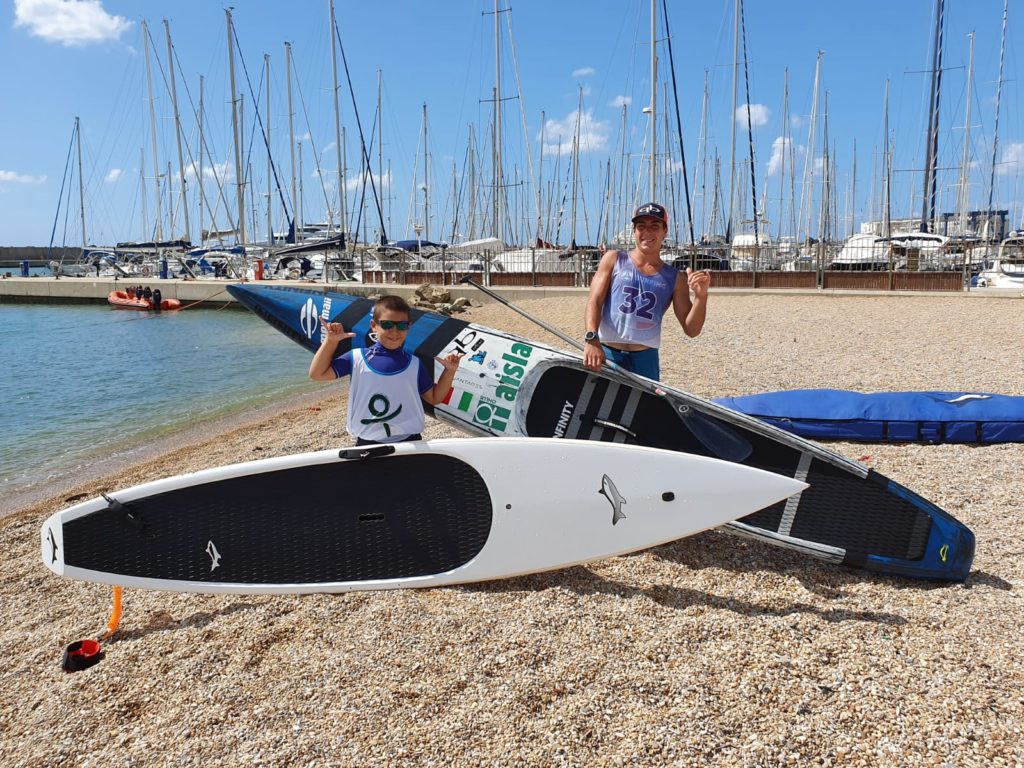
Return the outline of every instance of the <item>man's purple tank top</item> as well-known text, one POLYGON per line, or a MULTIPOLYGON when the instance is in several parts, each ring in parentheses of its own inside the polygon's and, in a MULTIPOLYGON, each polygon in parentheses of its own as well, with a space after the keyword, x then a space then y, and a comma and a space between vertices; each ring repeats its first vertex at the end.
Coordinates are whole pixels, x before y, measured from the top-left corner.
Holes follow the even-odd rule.
POLYGON ((634 265, 627 252, 619 251, 613 269, 610 290, 603 307, 599 336, 602 342, 638 344, 654 348, 660 347, 662 317, 672 302, 678 270, 666 264, 655 275, 644 275, 634 265))

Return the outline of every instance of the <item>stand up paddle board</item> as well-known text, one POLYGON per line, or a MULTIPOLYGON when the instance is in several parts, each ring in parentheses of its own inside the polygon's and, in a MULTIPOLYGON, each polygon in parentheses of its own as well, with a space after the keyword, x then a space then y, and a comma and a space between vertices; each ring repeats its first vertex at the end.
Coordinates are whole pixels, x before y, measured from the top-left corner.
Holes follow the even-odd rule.
MULTIPOLYGON (((405 348, 433 367, 435 357, 455 352, 465 353, 448 400, 434 409, 433 416, 475 435, 571 438, 647 446, 724 459, 796 478, 811 485, 803 492, 726 526, 728 531, 827 560, 891 575, 961 581, 969 574, 976 544, 969 528, 926 499, 877 472, 814 443, 740 413, 663 384, 609 370, 587 371, 579 355, 466 321, 414 309, 405 348)), ((331 291, 271 286, 231 285, 227 291, 270 324, 313 352, 321 345, 323 315, 357 334, 338 345, 339 356, 353 346, 368 346, 373 300, 331 291)))
POLYGON ((43 564, 63 577, 137 588, 206 593, 299 593, 439 586, 496 579, 569 566, 651 547, 721 525, 802 491, 807 484, 761 470, 671 451, 586 441, 516 438, 507 440, 453 439, 315 452, 232 465, 148 483, 77 504, 50 517, 40 529, 43 564))

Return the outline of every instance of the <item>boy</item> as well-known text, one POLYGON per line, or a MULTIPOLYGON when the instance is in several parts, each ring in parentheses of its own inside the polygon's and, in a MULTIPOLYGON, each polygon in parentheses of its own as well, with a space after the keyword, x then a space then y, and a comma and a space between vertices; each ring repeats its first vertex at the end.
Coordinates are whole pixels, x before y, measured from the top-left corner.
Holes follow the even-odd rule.
POLYGON ((426 420, 421 399, 431 405, 439 405, 449 393, 462 356, 454 353, 443 359, 435 357, 445 368, 436 384, 430 371, 415 357, 403 349, 410 323, 410 307, 400 296, 389 295, 380 298, 374 306, 370 329, 378 341, 367 349, 354 348, 334 359, 339 342, 357 335, 345 330, 341 323, 332 323, 323 318, 326 335, 309 368, 310 379, 327 382, 346 375, 351 375, 347 424, 347 431, 357 438, 356 445, 419 440, 426 420))

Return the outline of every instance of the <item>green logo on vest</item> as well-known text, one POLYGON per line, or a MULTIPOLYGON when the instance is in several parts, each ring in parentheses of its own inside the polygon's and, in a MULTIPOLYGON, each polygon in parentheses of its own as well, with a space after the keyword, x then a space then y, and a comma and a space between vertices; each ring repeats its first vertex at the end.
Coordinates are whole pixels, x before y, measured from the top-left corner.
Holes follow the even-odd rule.
POLYGON ((376 423, 380 423, 384 428, 386 436, 390 437, 392 433, 388 422, 398 416, 401 413, 402 407, 401 403, 393 412, 388 412, 391 406, 388 398, 383 393, 377 393, 372 396, 368 403, 368 408, 373 417, 359 420, 361 424, 368 425, 376 423))

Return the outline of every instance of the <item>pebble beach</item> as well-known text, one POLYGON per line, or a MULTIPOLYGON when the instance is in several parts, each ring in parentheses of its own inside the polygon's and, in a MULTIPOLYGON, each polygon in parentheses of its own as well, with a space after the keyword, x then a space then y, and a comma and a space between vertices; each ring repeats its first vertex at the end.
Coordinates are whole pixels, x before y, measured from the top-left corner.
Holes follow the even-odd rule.
MULTIPOLYGON (((316 394, 190 435, 146 460, 49 495, 0 519, 3 666, 0 670, 0 766, 956 766, 1024 766, 1024 471, 1024 446, 828 444, 925 496, 971 527, 978 540, 972 573, 964 584, 933 583, 882 576, 835 565, 715 530, 633 555, 521 578, 450 588, 301 596, 213 596, 125 590, 122 622, 99 665, 71 675, 61 671, 62 651, 71 640, 99 635, 111 611, 110 587, 60 579, 39 563, 39 527, 50 514, 81 499, 162 477, 242 461, 347 445, 343 388, 333 383, 316 394)), ((662 380, 705 398, 781 389, 948 390, 1024 395, 1024 299, 942 295, 854 296, 719 293, 712 287, 705 331, 688 340, 670 315, 664 320, 662 380)), ((575 298, 530 299, 518 305, 575 338, 581 337, 585 294, 575 298)), ((560 347, 565 344, 493 301, 460 317, 560 347)), ((425 439, 464 435, 429 419, 425 439)))

